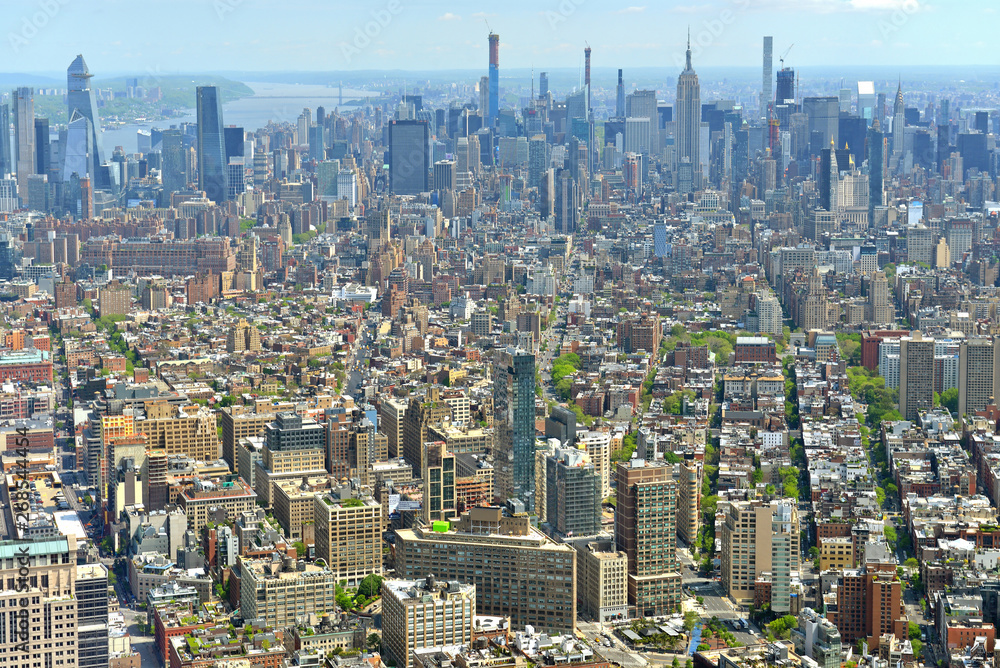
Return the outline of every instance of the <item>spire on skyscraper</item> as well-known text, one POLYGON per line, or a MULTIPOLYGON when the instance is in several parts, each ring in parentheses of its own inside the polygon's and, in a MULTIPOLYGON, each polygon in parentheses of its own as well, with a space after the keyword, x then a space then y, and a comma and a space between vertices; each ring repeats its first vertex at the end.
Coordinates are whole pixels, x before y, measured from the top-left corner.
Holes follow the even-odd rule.
POLYGON ((691 53, 690 42, 690 27, 688 26, 687 44, 686 53, 686 65, 685 72, 689 72, 692 71, 691 53))

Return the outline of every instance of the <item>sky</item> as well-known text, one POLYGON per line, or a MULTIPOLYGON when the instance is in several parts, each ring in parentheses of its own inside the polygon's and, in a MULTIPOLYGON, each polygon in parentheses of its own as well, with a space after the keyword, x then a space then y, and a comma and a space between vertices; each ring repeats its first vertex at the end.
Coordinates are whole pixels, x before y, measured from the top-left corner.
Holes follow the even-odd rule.
POLYGON ((996 25, 1000 8, 995 0, 710 0, 602 2, 595 0, 507 0, 491 3, 443 0, 154 0, 3 0, 0 4, 0 23, 5 29, 0 46, 0 73, 62 73, 78 52, 98 77, 234 71, 290 71, 483 69, 487 67, 487 35, 490 29, 501 35, 500 68, 580 68, 584 44, 592 46, 594 67, 682 67, 687 30, 690 26, 694 66, 760 66, 762 35, 774 37, 774 63, 788 49, 785 64, 793 67, 839 65, 897 66, 920 65, 998 65, 1000 58, 982 25, 996 25))

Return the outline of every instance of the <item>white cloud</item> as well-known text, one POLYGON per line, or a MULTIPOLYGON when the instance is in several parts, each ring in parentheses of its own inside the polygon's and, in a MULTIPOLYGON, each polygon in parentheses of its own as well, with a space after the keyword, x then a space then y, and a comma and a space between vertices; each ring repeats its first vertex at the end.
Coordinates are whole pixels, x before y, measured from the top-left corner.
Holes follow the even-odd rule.
POLYGON ((446 12, 446 13, 439 17, 438 18, 439 21, 454 21, 461 20, 460 16, 450 12, 446 12))
POLYGON ((632 6, 619 10, 615 13, 620 14, 635 14, 642 13, 646 10, 646 6, 632 6))

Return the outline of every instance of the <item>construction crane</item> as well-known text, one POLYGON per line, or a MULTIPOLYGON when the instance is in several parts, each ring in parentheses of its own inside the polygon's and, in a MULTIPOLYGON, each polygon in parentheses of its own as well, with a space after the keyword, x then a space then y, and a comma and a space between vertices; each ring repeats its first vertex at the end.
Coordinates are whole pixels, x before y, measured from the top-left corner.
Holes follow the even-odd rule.
POLYGON ((794 45, 794 43, 793 42, 779 58, 779 63, 781 68, 783 68, 784 59, 794 45))

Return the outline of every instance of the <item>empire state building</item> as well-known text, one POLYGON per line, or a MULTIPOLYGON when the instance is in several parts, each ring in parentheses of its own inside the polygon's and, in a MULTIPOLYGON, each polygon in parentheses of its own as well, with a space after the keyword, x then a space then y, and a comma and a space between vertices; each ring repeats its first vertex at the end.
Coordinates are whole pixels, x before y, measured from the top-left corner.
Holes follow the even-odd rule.
POLYGON ((676 143, 675 153, 677 164, 680 165, 684 158, 688 158, 693 169, 695 184, 701 171, 700 148, 700 131, 701 119, 700 86, 697 74, 692 67, 691 59, 690 36, 689 32, 686 55, 686 67, 678 77, 676 103, 677 108, 676 143))

